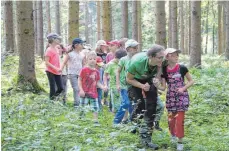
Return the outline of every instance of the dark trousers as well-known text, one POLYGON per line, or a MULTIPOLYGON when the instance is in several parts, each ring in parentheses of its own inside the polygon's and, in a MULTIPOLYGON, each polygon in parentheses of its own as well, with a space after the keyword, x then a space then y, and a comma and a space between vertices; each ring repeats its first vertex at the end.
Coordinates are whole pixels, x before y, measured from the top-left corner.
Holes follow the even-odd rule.
POLYGON ((50 98, 51 100, 55 98, 54 97, 59 95, 63 90, 63 87, 61 75, 56 75, 50 72, 46 71, 47 76, 49 81, 50 91, 50 98), (56 87, 57 85, 57 89, 56 91, 56 87))
MULTIPOLYGON (((139 125, 139 130, 141 139, 146 142, 151 142, 152 130, 155 117, 156 113, 157 99, 157 88, 152 84, 150 84, 150 90, 146 92, 145 91, 146 98, 143 98, 142 91, 142 89, 132 86, 128 89, 128 94, 131 101, 134 101, 135 104, 132 115, 131 120, 138 123, 139 125), (144 118, 144 122, 140 122, 138 121, 142 121, 138 119, 140 119, 144 118)), ((146 81, 140 80, 136 80, 144 84, 148 81, 146 81)))

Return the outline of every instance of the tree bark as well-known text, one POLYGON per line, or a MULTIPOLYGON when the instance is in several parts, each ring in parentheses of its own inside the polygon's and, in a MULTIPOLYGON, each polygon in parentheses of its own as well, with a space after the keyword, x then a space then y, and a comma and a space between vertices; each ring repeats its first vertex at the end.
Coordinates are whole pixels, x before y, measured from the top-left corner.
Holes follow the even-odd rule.
POLYGON ((132 1, 132 10, 133 8, 132 17, 132 39, 136 40, 137 42, 138 40, 138 29, 137 14, 138 14, 137 11, 137 1, 132 1))
POLYGON ((46 1, 46 5, 47 13, 46 11, 47 15, 47 21, 48 29, 48 33, 51 33, 51 22, 50 9, 50 1, 46 1))
POLYGON ((122 29, 122 36, 123 38, 127 38, 128 36, 128 1, 123 1, 122 4, 122 26, 123 24, 122 29))
POLYGON ((229 2, 228 1, 224 2, 227 4, 225 4, 226 14, 226 50, 225 54, 226 60, 229 60, 229 2))
POLYGON ((88 19, 89 19, 88 4, 89 3, 85 2, 85 19, 84 17, 85 21, 85 37, 87 44, 89 41, 89 33, 88 35, 89 31, 88 24, 89 23, 88 19))
POLYGON ((138 47, 139 51, 143 50, 142 49, 142 31, 141 24, 142 26, 141 20, 142 16, 141 18, 141 1, 137 1, 137 9, 138 15, 137 13, 138 17, 137 15, 138 21, 138 42, 140 43, 138 47))
POLYGON ((206 43, 205 50, 205 54, 207 54, 208 44, 208 22, 209 8, 209 2, 208 0, 207 7, 207 12, 206 25, 206 35, 207 33, 206 38, 206 43))
POLYGON ((222 4, 221 6, 220 2, 218 2, 218 53, 220 56, 223 52, 222 47, 223 46, 222 43, 222 4))
POLYGON ((14 40, 15 42, 14 37, 14 28, 13 11, 13 2, 11 1, 6 1, 4 2, 5 6, 4 10, 5 20, 5 29, 6 39, 5 52, 12 53, 16 52, 15 51, 14 40))
POLYGON ((79 37, 79 1, 69 1, 69 19, 68 34, 68 43, 71 44, 74 38, 79 37))
POLYGON ((111 2, 109 1, 102 1, 102 26, 103 40, 108 41, 110 41, 112 39, 111 28, 110 29, 111 25, 111 19, 110 21, 111 15, 111 8, 110 10, 111 4, 110 6, 111 2))
POLYGON ((171 48, 172 46, 172 16, 170 15, 172 15, 171 11, 172 13, 171 2, 172 1, 168 1, 169 3, 169 20, 168 27, 169 25, 168 30, 168 47, 171 48))
POLYGON ((165 11, 165 1, 156 1, 156 15, 155 13, 156 17, 156 43, 161 45, 165 47, 165 48, 167 47, 166 34, 166 26, 165 11))
POLYGON ((180 48, 183 54, 184 52, 184 41, 185 37, 184 36, 184 27, 185 29, 184 24, 184 14, 183 3, 184 5, 183 1, 180 1, 180 32, 181 30, 180 35, 180 48))
POLYGON ((172 23, 171 27, 172 25, 172 47, 176 49, 178 49, 178 35, 177 20, 177 1, 171 1, 171 11, 172 23))
POLYGON ((191 4, 191 21, 192 19, 191 28, 191 43, 190 60, 190 66, 193 67, 193 66, 199 68, 201 67, 201 2, 199 1, 192 1, 191 4))
POLYGON ((100 15, 101 9, 101 2, 99 1, 97 1, 97 40, 100 40, 101 38, 101 13, 100 15))
POLYGON ((43 58, 44 54, 44 47, 43 32, 43 12, 42 1, 37 1, 37 11, 38 9, 37 14, 37 30, 38 28, 37 33, 38 42, 37 44, 38 50, 38 54, 43 60, 44 56, 43 58))
POLYGON ((19 61, 19 65, 18 74, 17 85, 23 88, 24 88, 28 87, 28 83, 30 86, 28 90, 28 88, 25 90, 32 91, 39 91, 43 90, 39 85, 36 79, 35 71, 35 67, 34 48, 34 27, 32 13, 33 15, 33 6, 32 1, 17 1, 17 13, 18 33, 18 41, 19 61))
POLYGON ((33 1, 33 15, 34 29, 34 53, 37 53, 38 51, 38 47, 37 42, 38 44, 37 33, 37 23, 38 25, 37 20, 37 2, 35 1, 33 1))
POLYGON ((59 1, 55 1, 55 10, 56 24, 55 23, 56 27, 55 25, 56 31, 56 33, 60 35, 61 35, 60 25, 61 27, 60 18, 60 8, 59 1))

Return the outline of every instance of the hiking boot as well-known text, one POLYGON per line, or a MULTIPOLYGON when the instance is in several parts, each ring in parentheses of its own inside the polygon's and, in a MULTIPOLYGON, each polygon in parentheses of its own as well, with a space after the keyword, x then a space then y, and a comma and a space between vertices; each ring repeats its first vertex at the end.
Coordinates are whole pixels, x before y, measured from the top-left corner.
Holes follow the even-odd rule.
POLYGON ((159 121, 155 121, 154 124, 154 128, 159 131, 162 131, 162 128, 160 128, 159 123, 159 121))
POLYGON ((153 149, 154 150, 158 150, 159 149, 158 145, 151 142, 149 143, 148 143, 145 145, 149 148, 153 149))
POLYGON ((177 151, 183 151, 184 145, 181 143, 177 143, 177 151))

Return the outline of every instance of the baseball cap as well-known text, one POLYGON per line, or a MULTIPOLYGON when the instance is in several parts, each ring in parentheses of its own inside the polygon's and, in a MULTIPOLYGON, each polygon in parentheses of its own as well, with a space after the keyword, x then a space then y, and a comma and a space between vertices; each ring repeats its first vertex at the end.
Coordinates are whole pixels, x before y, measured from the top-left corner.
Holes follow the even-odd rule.
POLYGON ((113 45, 120 46, 120 42, 117 40, 113 40, 109 42, 106 43, 109 45, 113 45))
POLYGON ((129 47, 134 47, 138 45, 139 45, 139 43, 133 39, 129 39, 125 44, 125 49, 129 47))
POLYGON ((87 41, 84 41, 80 38, 76 38, 72 41, 72 45, 85 43, 87 41))
POLYGON ((181 53, 181 50, 180 50, 173 48, 167 48, 165 51, 165 56, 171 53, 172 53, 176 52, 181 53))
POLYGON ((102 66, 104 65, 103 61, 101 57, 97 56, 96 59, 96 64, 101 67, 102 66))
POLYGON ((115 58, 120 59, 125 56, 127 55, 127 54, 126 50, 125 50, 120 49, 116 51, 115 54, 115 58))
POLYGON ((103 45, 104 46, 108 46, 106 42, 107 41, 102 40, 98 40, 100 41, 97 41, 96 45, 97 47, 103 45))
POLYGON ((49 33, 47 36, 47 38, 48 40, 53 39, 57 39, 61 40, 62 38, 62 37, 55 33, 49 33))

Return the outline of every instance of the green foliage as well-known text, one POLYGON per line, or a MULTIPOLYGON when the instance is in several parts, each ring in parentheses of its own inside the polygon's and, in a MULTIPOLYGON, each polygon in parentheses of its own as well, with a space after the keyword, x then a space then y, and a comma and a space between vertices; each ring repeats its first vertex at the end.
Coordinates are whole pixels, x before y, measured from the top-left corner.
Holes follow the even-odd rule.
MULTIPOLYGON (((27 91, 26 92, 10 91, 10 88, 15 87, 12 83, 17 67, 18 57, 8 57, 2 66, 2 99, 1 103, 2 113, 2 134, 1 136, 2 150, 73 150, 82 151, 103 150, 109 151, 113 150, 122 151, 133 151, 144 150, 139 143, 138 135, 129 132, 134 127, 131 125, 126 125, 115 127, 112 126, 113 116, 109 111, 105 106, 103 112, 99 113, 99 119, 101 126, 95 127, 92 121, 92 113, 87 111, 85 119, 80 119, 78 110, 72 107, 73 102, 69 101, 65 107, 59 102, 51 102, 48 98, 48 94, 42 93, 38 95, 27 91)), ((189 69, 192 76, 195 81, 195 85, 189 89, 191 100, 190 110, 186 113, 185 128, 185 136, 184 140, 185 146, 185 150, 190 151, 204 151, 215 150, 224 151, 229 150, 229 133, 228 129, 229 123, 228 115, 229 111, 229 67, 228 69, 229 62, 224 62, 220 57, 214 56, 212 57, 204 56, 203 69, 189 69)), ((161 125, 164 130, 163 132, 155 131, 153 134, 153 142, 160 144, 160 150, 175 151, 175 146, 169 143, 170 139, 167 122, 166 112, 161 119, 161 125)), ((47 80, 44 70, 40 65, 42 61, 37 59, 36 73, 39 83, 46 89, 48 89, 47 80)), ((185 62, 189 59, 185 56, 180 57, 185 62)), ((165 94, 160 97, 165 101, 165 94)))

